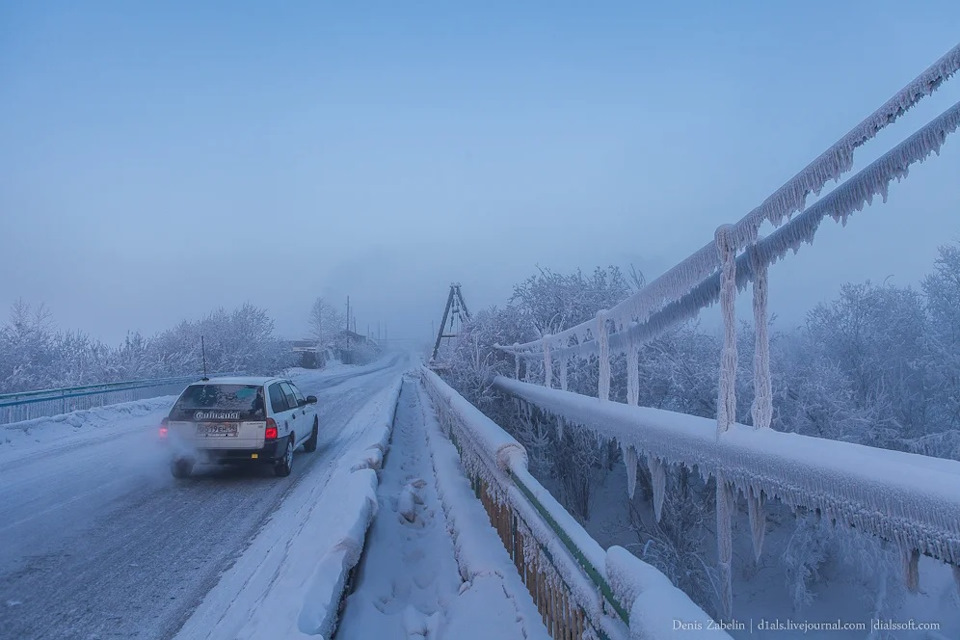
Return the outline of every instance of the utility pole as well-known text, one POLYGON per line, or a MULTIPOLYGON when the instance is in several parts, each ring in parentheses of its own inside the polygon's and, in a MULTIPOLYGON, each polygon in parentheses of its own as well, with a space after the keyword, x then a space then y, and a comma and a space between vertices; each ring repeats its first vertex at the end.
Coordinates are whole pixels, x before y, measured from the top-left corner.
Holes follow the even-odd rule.
POLYGON ((431 361, 436 361, 440 348, 442 339, 454 339, 458 337, 457 324, 462 327, 463 323, 470 320, 470 315, 462 295, 460 283, 451 283, 450 288, 439 331, 437 335, 431 361), (449 318, 449 330, 447 328, 449 318))
POLYGON ((346 330, 350 331, 350 299, 348 294, 347 298, 347 302, 346 323, 347 323, 346 330))

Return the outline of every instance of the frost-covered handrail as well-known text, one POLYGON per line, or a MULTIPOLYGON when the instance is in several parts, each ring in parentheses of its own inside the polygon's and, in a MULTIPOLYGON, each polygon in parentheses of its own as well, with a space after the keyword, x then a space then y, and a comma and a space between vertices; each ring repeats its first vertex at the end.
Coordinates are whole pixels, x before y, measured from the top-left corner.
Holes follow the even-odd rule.
MULTIPOLYGON (((960 43, 912 81, 754 209, 732 226, 731 237, 738 252, 756 241, 759 227, 767 221, 778 227, 785 218, 803 209, 808 194, 818 194, 828 181, 837 179, 852 168, 855 150, 874 137, 882 129, 895 121, 924 97, 931 94, 960 68, 960 43)), ((676 301, 717 270, 720 264, 714 241, 710 242, 605 314, 619 332, 633 321, 644 322, 654 313, 665 305, 676 301)), ((552 347, 568 348, 571 338, 582 344, 596 331, 597 321, 589 320, 555 335, 502 349, 513 352, 541 355, 545 339, 552 347)))
MULTIPOLYGON (((463 463, 468 472, 498 487, 500 498, 511 505, 530 530, 539 545, 547 551, 554 567, 597 629, 603 629, 608 636, 618 636, 619 621, 604 612, 612 607, 622 621, 629 624, 630 637, 650 638, 671 637, 673 620, 680 619, 709 628, 712 619, 656 569, 618 546, 604 550, 528 471, 526 453, 517 441, 427 368, 421 368, 422 378, 444 428, 451 431, 462 450, 463 463)), ((710 631, 710 638, 730 640, 730 636, 722 631, 710 631)))
MULTIPOLYGON (((737 258, 736 275, 738 289, 743 289, 753 278, 756 265, 768 266, 776 263, 792 249, 796 254, 803 242, 811 243, 821 223, 828 215, 845 224, 848 217, 871 203, 874 195, 879 194, 885 203, 890 182, 905 177, 911 165, 923 161, 932 153, 938 153, 947 136, 960 128, 960 101, 885 154, 768 236, 758 241, 737 258)), ((721 279, 718 271, 702 281, 683 296, 652 315, 645 323, 632 323, 624 330, 609 336, 610 352, 625 354, 632 341, 638 344, 651 341, 672 327, 696 316, 700 310, 717 302, 720 295, 721 279)), ((592 340, 578 345, 553 349, 552 357, 561 359, 575 355, 582 357, 599 354, 598 341, 592 340)), ((520 357, 541 358, 543 353, 521 352, 520 357)))
MULTIPOLYGON (((493 386, 574 424, 578 424, 637 453, 644 453, 653 465, 674 464, 697 468, 704 478, 720 476, 748 496, 776 498, 788 505, 818 510, 825 518, 898 543, 906 555, 914 551, 960 566, 960 462, 735 424, 718 437, 714 420, 666 411, 611 402, 496 376, 493 386)), ((663 485, 654 482, 655 504, 663 502, 663 485)))

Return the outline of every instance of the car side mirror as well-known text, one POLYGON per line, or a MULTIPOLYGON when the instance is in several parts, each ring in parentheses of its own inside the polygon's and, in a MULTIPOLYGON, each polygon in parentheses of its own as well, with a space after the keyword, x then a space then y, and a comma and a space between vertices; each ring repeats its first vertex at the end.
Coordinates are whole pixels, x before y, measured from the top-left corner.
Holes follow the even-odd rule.
POLYGON ((306 401, 307 404, 315 404, 319 401, 318 400, 316 396, 310 395, 311 396, 307 396, 306 401))

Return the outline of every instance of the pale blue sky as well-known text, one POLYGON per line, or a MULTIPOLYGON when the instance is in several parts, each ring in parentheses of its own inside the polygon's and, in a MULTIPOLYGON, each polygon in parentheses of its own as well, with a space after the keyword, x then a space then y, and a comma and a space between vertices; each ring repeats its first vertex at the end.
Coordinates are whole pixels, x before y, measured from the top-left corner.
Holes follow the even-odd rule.
MULTIPOLYGON (((124 2, 2 2, 0 11, 0 308, 19 298, 48 304, 60 325, 116 342, 129 328, 151 333, 214 308, 248 301, 270 308, 283 335, 303 334, 310 301, 318 293, 355 302, 360 330, 384 320, 393 334, 425 338, 445 299, 447 283, 458 279, 472 308, 506 301, 513 284, 542 266, 561 270, 634 262, 653 277, 709 240, 718 225, 738 219, 960 39, 960 2, 524 3, 514 3, 124 2)), ((771 302, 785 323, 796 322, 814 303, 833 296, 841 282, 893 275, 895 283, 913 283, 931 266, 938 243, 960 238, 960 141, 959 136, 891 192, 891 201, 856 215, 845 230, 829 223, 816 242, 772 270, 771 302)), ((863 151, 860 167, 960 98, 960 79, 953 80, 863 151)))

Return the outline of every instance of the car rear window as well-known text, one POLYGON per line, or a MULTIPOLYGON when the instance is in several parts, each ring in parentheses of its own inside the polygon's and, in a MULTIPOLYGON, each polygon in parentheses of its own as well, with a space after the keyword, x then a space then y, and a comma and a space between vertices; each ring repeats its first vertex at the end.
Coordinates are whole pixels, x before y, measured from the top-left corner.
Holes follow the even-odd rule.
POLYGON ((274 413, 280 413, 288 410, 287 400, 280 387, 279 383, 269 386, 269 393, 272 409, 274 413))
POLYGON ((251 385, 197 384, 188 387, 180 396, 171 413, 172 418, 178 420, 236 420, 265 419, 262 386, 251 385))

